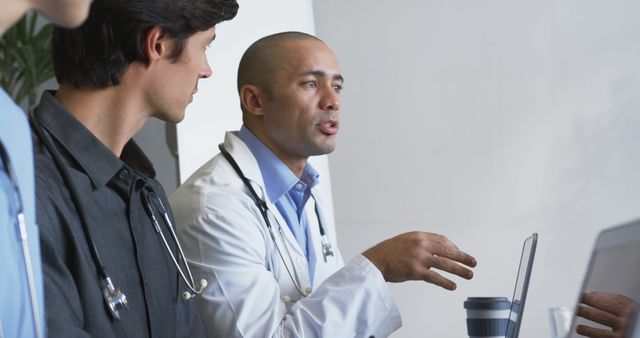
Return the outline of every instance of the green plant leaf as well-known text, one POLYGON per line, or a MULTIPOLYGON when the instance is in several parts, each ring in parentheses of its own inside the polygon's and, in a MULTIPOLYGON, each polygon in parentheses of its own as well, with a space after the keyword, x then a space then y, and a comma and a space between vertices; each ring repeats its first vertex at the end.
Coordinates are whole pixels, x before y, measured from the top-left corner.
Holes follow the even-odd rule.
POLYGON ((28 31, 28 37, 32 37, 36 34, 34 34, 36 27, 38 16, 33 12, 32 12, 28 14, 28 22, 29 26, 28 31))
POLYGON ((35 103, 36 91, 41 84, 54 76, 51 58, 51 41, 52 27, 49 23, 39 26, 39 16, 34 12, 29 12, 0 38, 0 85, 18 102, 28 99, 29 105, 35 103))

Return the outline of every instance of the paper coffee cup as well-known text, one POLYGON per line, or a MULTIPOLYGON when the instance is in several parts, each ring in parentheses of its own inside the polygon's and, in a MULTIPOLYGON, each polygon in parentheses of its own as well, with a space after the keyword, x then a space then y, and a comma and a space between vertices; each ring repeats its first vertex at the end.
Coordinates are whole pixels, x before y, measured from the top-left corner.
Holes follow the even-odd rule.
POLYGON ((505 297, 470 297, 463 303, 467 313, 467 327, 469 338, 504 338, 507 332, 511 302, 505 297))

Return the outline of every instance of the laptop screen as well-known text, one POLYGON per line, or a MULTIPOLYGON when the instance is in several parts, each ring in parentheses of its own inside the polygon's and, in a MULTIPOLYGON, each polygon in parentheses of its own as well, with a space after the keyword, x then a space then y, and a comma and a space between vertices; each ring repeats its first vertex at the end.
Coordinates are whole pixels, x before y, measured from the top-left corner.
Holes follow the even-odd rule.
POLYGON ((535 232, 533 235, 526 239, 524 243, 515 286, 507 329, 507 338, 516 338, 519 336, 519 332, 522 321, 528 287, 531 275, 537 242, 538 235, 535 232))
POLYGON ((578 302, 580 316, 574 316, 569 338, 584 337, 576 331, 581 330, 588 330, 592 336, 631 337, 632 331, 640 301, 640 220, 603 231, 599 236, 591 258, 590 264, 581 289, 578 302))

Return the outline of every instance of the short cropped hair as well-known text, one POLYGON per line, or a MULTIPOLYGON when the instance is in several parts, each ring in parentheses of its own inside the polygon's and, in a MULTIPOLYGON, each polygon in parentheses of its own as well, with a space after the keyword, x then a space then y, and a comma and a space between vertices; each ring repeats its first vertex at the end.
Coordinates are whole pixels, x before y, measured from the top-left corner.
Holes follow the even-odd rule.
MULTIPOLYGON (((315 40, 324 43, 323 41, 312 35, 303 32, 293 31, 287 31, 266 36, 256 41, 248 47, 241 58, 239 65, 237 76, 237 88, 239 95, 244 85, 253 85, 257 86, 263 90, 269 100, 273 99, 273 92, 272 83, 276 74, 282 67, 288 57, 281 52, 281 46, 286 43, 307 40, 315 40)), ((241 101, 241 110, 243 113, 243 122, 247 112, 241 101)))
POLYGON ((272 96, 271 82, 275 76, 276 72, 282 67, 282 63, 287 59, 286 55, 282 55, 280 48, 284 43, 306 40, 315 40, 324 43, 319 38, 303 32, 291 31, 274 34, 261 38, 248 47, 241 58, 239 65, 237 77, 237 89, 239 94, 242 87, 247 84, 255 85, 265 90, 268 97, 272 96))
POLYGON ((55 75, 59 83, 71 84, 77 88, 86 87, 103 88, 119 84, 129 64, 136 62, 149 63, 144 49, 145 37, 151 28, 160 27, 172 38, 176 40, 176 47, 171 56, 174 61, 178 60, 185 46, 187 39, 195 33, 208 30, 223 21, 232 19, 236 14, 239 6, 235 0, 96 0, 92 3, 87 22, 75 29, 54 28, 52 43, 52 54, 55 75))

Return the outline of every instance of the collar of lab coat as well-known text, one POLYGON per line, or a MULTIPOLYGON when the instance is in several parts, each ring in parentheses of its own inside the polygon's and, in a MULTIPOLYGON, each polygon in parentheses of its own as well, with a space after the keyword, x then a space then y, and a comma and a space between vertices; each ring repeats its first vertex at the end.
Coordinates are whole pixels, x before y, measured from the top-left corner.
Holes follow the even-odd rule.
POLYGON ((224 147, 232 156, 234 160, 235 160, 245 176, 253 185, 253 187, 263 200, 264 200, 270 205, 272 204, 264 188, 264 182, 261 175, 257 161, 245 143, 237 136, 235 131, 227 131, 225 135, 224 147))

